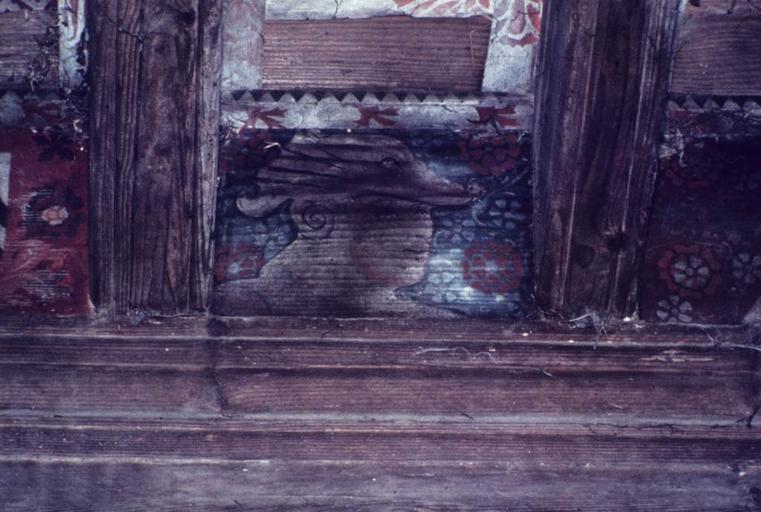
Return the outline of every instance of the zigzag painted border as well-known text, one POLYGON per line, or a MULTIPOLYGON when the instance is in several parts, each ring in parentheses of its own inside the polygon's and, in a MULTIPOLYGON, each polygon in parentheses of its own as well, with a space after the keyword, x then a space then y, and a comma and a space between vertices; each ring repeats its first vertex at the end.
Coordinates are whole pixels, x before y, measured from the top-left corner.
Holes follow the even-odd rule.
POLYGON ((501 94, 428 94, 397 92, 393 93, 295 91, 284 92, 266 91, 239 91, 222 96, 223 125, 234 129, 251 128, 289 129, 361 129, 365 128, 382 129, 449 129, 458 130, 478 128, 500 131, 509 130, 530 131, 533 114, 532 97, 501 94))
POLYGON ((691 111, 704 111, 743 112, 761 116, 761 97, 707 96, 683 95, 671 95, 668 102, 667 108, 669 112, 684 110, 691 111))
POLYGON ((761 98, 757 97, 680 96, 672 96, 667 105, 667 120, 665 132, 667 141, 682 141, 685 137, 696 138, 706 138, 720 136, 754 136, 761 135, 761 98))

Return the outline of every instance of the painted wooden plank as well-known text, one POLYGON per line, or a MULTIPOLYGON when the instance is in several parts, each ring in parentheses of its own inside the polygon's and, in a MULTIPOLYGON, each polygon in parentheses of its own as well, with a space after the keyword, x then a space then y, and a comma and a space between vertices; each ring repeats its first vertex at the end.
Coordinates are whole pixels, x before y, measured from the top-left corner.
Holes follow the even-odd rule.
POLYGON ((269 20, 313 20, 317 19, 364 18, 394 15, 406 15, 416 17, 469 17, 481 15, 491 15, 493 11, 492 0, 342 0, 337 2, 321 0, 279 0, 267 2, 265 17, 269 20))
POLYGON ((761 61, 758 57, 761 52, 761 9, 747 16, 714 15, 692 16, 683 20, 680 29, 676 52, 674 58, 674 68, 670 87, 672 92, 686 94, 721 95, 761 95, 761 61))
POLYGON ((31 87, 36 88, 57 87, 59 70, 58 39, 55 15, 48 10, 36 10, 25 9, 11 10, 8 6, 0 5, 0 87, 25 89, 31 87))
POLYGON ((265 0, 225 0, 223 6, 223 55, 222 90, 229 91, 261 88, 262 79, 261 75, 262 55, 264 40, 264 26, 265 0))
POLYGON ((205 308, 210 280, 211 252, 210 232, 215 199, 219 84, 221 69, 221 5, 214 0, 194 0, 178 12, 173 2, 149 0, 142 2, 93 2, 91 13, 92 20, 113 19, 117 24, 93 22, 93 89, 91 187, 94 214, 91 235, 94 275, 93 298, 103 310, 123 312, 133 309, 148 309, 156 312, 173 313, 205 308))
MULTIPOLYGON (((245 129, 223 144, 224 171, 219 198, 213 311, 220 315, 257 315, 331 317, 477 317, 530 318, 533 314, 530 236, 530 140, 526 133, 481 131, 458 132, 389 130, 379 133, 331 131, 325 132, 261 131, 245 129)), ((367 123, 393 123, 389 116, 370 108, 364 113, 367 123)))
POLYGON ((540 33, 543 1, 539 0, 495 0, 491 37, 483 82, 483 90, 487 92, 534 93, 534 77, 536 73, 536 60, 540 33))
POLYGON ((245 93, 237 99, 230 95, 224 95, 222 102, 222 125, 237 132, 243 129, 328 129, 423 130, 471 130, 475 128, 497 132, 512 130, 530 131, 533 118, 533 99, 527 96, 489 94, 461 96, 437 94, 386 94, 364 93, 343 94, 281 93, 258 92, 254 93, 245 93))
POLYGON ((616 1, 585 0, 580 2, 553 2, 545 5, 542 56, 536 102, 535 145, 535 238, 538 303, 548 312, 573 317, 581 315, 632 315, 636 311, 637 273, 640 266, 656 172, 657 139, 660 135, 678 3, 658 0, 616 1))
POLYGON ((405 17, 383 17, 357 20, 272 21, 265 24, 262 86, 269 89, 421 90, 426 91, 475 92, 480 91, 490 31, 490 20, 481 17, 458 19, 454 18, 416 19, 405 17))
POLYGON ((81 85, 85 79, 87 67, 87 53, 85 29, 87 4, 85 0, 58 0, 59 50, 60 54, 59 67, 60 86, 65 89, 72 89, 81 85))

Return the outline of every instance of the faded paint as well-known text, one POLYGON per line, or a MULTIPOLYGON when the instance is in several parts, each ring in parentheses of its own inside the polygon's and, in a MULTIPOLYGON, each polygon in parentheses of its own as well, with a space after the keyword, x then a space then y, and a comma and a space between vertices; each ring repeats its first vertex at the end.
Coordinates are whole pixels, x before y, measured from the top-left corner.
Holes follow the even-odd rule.
POLYGON ((541 20, 542 4, 541 0, 496 0, 493 21, 491 39, 484 74, 483 91, 490 92, 532 93, 541 20))
POLYGON ((260 88, 262 77, 261 70, 265 0, 225 0, 224 21, 224 30, 224 57, 222 83, 223 90, 256 89, 260 88))
POLYGON ((361 95, 361 100, 351 93, 338 97, 334 94, 325 94, 320 97, 307 93, 297 98, 289 93, 282 94, 276 100, 272 93, 253 94, 248 92, 237 100, 230 97, 223 98, 223 125, 236 130, 243 128, 330 129, 353 129, 366 128, 389 129, 456 129, 529 130, 533 113, 532 104, 525 98, 492 94, 481 96, 468 95, 464 97, 428 95, 422 98, 412 94, 401 97, 391 94, 379 96, 371 93, 361 95))
POLYGON ((277 20, 320 19, 347 18, 364 18, 376 16, 401 15, 408 15, 418 17, 466 17, 492 14, 492 0, 275 0, 267 3, 266 19, 277 20))
POLYGON ((80 85, 84 79, 87 65, 87 52, 85 44, 86 6, 86 0, 59 0, 58 4, 59 40, 60 55, 59 66, 59 78, 62 88, 74 88, 80 85))

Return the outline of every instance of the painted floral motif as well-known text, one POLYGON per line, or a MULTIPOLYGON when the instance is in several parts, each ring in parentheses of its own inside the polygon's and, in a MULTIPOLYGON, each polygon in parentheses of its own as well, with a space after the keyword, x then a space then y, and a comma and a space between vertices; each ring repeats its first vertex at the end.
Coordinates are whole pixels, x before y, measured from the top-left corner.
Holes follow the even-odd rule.
POLYGON ((520 200, 514 197, 498 195, 489 198, 483 202, 476 205, 474 209, 476 217, 482 225, 492 228, 497 228, 505 232, 509 232, 525 226, 526 222, 530 219, 526 209, 520 200))
MULTIPOLYGON (((758 136, 728 137, 712 135, 708 137, 685 137, 680 145, 660 160, 663 178, 658 184, 649 232, 645 263, 641 277, 642 315, 645 320, 663 320, 666 310, 662 301, 673 295, 689 301, 691 311, 680 311, 698 323, 739 323, 761 295, 761 203, 757 200, 761 182, 761 146, 758 136)), ((666 315, 674 321, 686 321, 673 312, 666 315)), ((714 117, 710 123, 721 122, 714 117)))
POLYGON ((422 14, 439 16, 452 15, 463 13, 476 14, 489 14, 491 10, 491 0, 393 0, 398 8, 403 9, 406 13, 418 15, 422 14))
POLYGON ((476 223, 471 219, 462 219, 450 217, 444 218, 441 222, 441 226, 437 231, 433 239, 434 244, 441 246, 460 246, 464 243, 474 242, 475 238, 475 231, 476 223))
POLYGON ((471 287, 486 293, 507 293, 518 288, 524 275, 524 269, 520 253, 516 251, 512 245, 498 243, 490 241, 474 244, 466 249, 463 262, 463 272, 465 280, 471 287))
POLYGON ((512 0, 508 2, 498 2, 495 6, 495 16, 497 20, 495 31, 497 35, 497 40, 510 46, 525 46, 538 43, 541 24, 542 0, 512 0))
POLYGON ((747 285, 755 284, 757 281, 761 280, 761 254, 752 255, 747 252, 741 252, 734 257, 732 261, 732 275, 739 281, 747 285))
POLYGON ((355 122, 357 127, 367 128, 371 126, 373 122, 382 127, 392 127, 396 125, 397 121, 395 118, 399 115, 399 110, 396 108, 381 108, 377 106, 373 106, 369 107, 356 107, 361 117, 355 122))
POLYGON ((708 248, 694 245, 690 246, 676 245, 664 253, 658 263, 661 278, 665 281, 669 289, 686 296, 713 295, 721 282, 720 267, 715 256, 708 248))
POLYGON ((480 175, 500 177, 515 169, 521 154, 519 136, 513 133, 503 135, 475 137, 465 137, 460 140, 459 145, 462 154, 468 161, 468 165, 480 175))
POLYGON ((670 295, 669 297, 658 302, 656 314, 659 320, 666 322, 678 322, 687 323, 692 322, 692 317, 693 307, 691 303, 676 295, 670 295))

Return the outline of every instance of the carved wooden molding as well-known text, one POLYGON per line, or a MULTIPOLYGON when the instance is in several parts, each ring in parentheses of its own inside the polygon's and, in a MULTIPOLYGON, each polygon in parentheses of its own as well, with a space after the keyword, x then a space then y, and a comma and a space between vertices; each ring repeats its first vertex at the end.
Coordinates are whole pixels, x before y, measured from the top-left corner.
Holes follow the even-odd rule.
POLYGON ((657 141, 661 130, 671 54, 679 5, 679 0, 546 0, 535 121, 535 239, 538 302, 548 312, 564 315, 599 314, 629 315, 636 311, 637 276, 656 173, 657 141))

